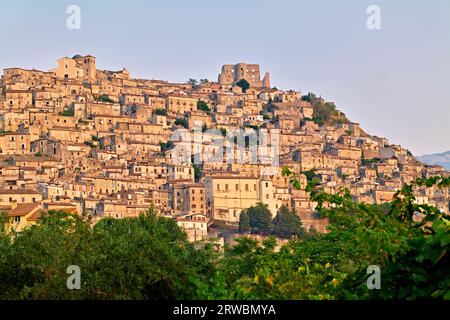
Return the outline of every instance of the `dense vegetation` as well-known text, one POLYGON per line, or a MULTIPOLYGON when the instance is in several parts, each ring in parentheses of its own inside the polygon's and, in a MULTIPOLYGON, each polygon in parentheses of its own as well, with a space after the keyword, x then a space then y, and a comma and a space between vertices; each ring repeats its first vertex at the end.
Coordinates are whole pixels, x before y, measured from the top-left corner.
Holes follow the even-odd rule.
POLYGON ((310 92, 308 95, 302 96, 302 100, 310 102, 312 104, 314 111, 314 115, 312 121, 321 126, 324 125, 333 125, 347 123, 349 122, 344 113, 343 113, 337 109, 334 103, 330 102, 325 102, 321 99, 317 98, 315 94, 310 92))
MULTIPOLYGON (((415 204, 413 189, 419 185, 427 186, 450 187, 450 178, 433 177, 406 185, 398 192, 393 202, 380 206, 354 202, 346 189, 335 195, 324 194, 319 185, 311 184, 311 198, 318 203, 317 211, 330 219, 329 233, 312 235, 296 240, 291 240, 277 251, 275 237, 269 237, 261 243, 246 237, 239 239, 237 245, 228 248, 222 253, 209 244, 200 245, 188 243, 185 235, 172 220, 158 217, 150 210, 138 218, 117 220, 108 218, 102 220, 92 227, 86 218, 53 211, 41 217, 37 224, 19 233, 6 234, 0 227, 0 298, 7 299, 215 299, 420 299, 425 298, 450 299, 450 219, 432 206, 415 204), (81 290, 68 290, 66 286, 68 265, 78 265, 81 270, 81 290), (367 285, 367 267, 377 264, 381 271, 381 289, 368 290, 367 285)), ((6 221, 3 214, 1 224, 6 221)))
POLYGON ((150 211, 136 219, 104 219, 91 228, 88 222, 75 215, 70 215, 60 212, 52 212, 42 217, 37 226, 33 226, 12 239, 4 234, 0 235, 0 297, 8 299, 136 299, 167 299, 171 298, 190 299, 196 297, 196 283, 212 272, 212 266, 209 262, 208 250, 197 250, 186 239, 185 235, 171 219, 159 219, 150 211), (68 290, 66 284, 68 276, 66 270, 69 265, 78 265, 81 271, 81 290, 68 290))
POLYGON ((300 218, 292 209, 291 211, 285 206, 281 206, 273 220, 272 218, 272 214, 266 205, 259 203, 258 204, 249 208, 241 213, 239 224, 239 231, 242 233, 255 233, 263 235, 274 235, 279 238, 290 239, 297 236, 302 236, 304 232, 300 218))

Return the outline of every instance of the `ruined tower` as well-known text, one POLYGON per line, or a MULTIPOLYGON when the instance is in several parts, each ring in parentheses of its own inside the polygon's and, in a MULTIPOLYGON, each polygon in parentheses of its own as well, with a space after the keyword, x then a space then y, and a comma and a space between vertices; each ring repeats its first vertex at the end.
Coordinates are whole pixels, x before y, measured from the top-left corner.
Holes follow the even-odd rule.
POLYGON ((251 87, 262 87, 263 83, 260 76, 260 68, 258 64, 253 64, 239 63, 235 65, 223 65, 221 73, 219 75, 218 80, 220 85, 233 85, 240 80, 244 79, 248 81, 251 87))

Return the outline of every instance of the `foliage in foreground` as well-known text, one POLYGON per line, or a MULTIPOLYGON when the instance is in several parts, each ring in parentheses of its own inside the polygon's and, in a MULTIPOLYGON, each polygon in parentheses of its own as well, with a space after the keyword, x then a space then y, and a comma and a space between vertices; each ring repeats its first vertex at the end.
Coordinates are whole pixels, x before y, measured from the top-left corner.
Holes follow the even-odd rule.
POLYGON ((103 219, 92 228, 78 216, 57 212, 50 212, 42 218, 37 226, 32 226, 15 237, 13 241, 4 234, 0 237, 0 297, 4 299, 181 299, 192 299, 196 297, 195 283, 212 273, 212 265, 208 263, 207 250, 197 250, 186 239, 185 235, 171 219, 157 218, 151 211, 134 219, 103 219), (81 271, 81 290, 68 290, 66 284, 68 276, 66 272, 68 265, 78 265, 81 271))
POLYGON ((433 207, 414 204, 413 188, 419 185, 449 188, 450 179, 435 177, 403 186, 392 203, 382 206, 354 203, 346 189, 335 195, 324 194, 318 185, 311 192, 312 199, 318 202, 318 211, 330 219, 329 233, 315 235, 303 240, 292 240, 277 251, 275 238, 269 237, 262 244, 244 237, 233 247, 226 248, 222 257, 209 246, 195 246, 187 241, 185 236, 173 221, 155 216, 151 211, 134 219, 104 219, 93 227, 79 217, 53 212, 43 217, 38 224, 16 235, 0 234, 0 298, 9 299, 268 299, 450 299, 450 270, 449 266, 450 222, 448 217, 433 207), (66 285, 68 265, 80 265, 82 282, 80 290, 67 290, 66 285), (381 290, 369 290, 366 285, 367 269, 371 265, 379 265, 381 272, 381 290))

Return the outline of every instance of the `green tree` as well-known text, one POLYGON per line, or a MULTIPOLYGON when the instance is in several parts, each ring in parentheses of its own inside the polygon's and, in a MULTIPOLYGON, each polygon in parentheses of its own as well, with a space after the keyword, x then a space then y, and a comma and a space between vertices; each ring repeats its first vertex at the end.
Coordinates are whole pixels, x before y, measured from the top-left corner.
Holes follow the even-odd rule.
POLYGON ((302 100, 305 101, 310 102, 310 103, 315 99, 317 98, 315 94, 311 92, 308 92, 308 94, 303 96, 302 95, 302 100))
POLYGON ((283 205, 279 209, 277 214, 273 221, 273 234, 278 237, 288 239, 292 238, 292 236, 302 236, 304 233, 302 227, 302 223, 300 217, 296 214, 295 210, 290 211, 287 207, 283 205))
POLYGON ((250 83, 248 81, 244 79, 240 79, 237 83, 236 81, 236 85, 241 88, 244 93, 246 92, 246 90, 250 88, 250 83))
POLYGON ((250 232, 250 220, 248 212, 245 210, 243 210, 240 215, 239 224, 239 232, 242 233, 246 233, 250 232))
POLYGON ((175 125, 180 125, 187 129, 189 127, 189 123, 187 119, 185 118, 179 118, 175 120, 175 125))
POLYGON ((308 181, 312 181, 315 176, 316 178, 316 170, 314 169, 310 170, 301 172, 306 176, 307 180, 308 181))
POLYGON ((167 116, 167 109, 161 108, 157 108, 159 109, 155 109, 153 112, 153 114, 159 115, 162 116, 167 116))
POLYGON ((196 182, 199 182, 203 174, 203 173, 200 166, 196 164, 193 164, 194 172, 194 178, 196 182))
POLYGON ((198 109, 203 111, 207 113, 208 114, 210 114, 211 110, 207 104, 206 102, 199 100, 197 103, 197 107, 198 109))
POLYGON ((259 203, 247 209, 246 212, 248 214, 250 227, 253 232, 257 232, 263 234, 269 234, 272 229, 272 215, 266 204, 259 203))
POLYGON ((190 78, 189 78, 187 82, 189 84, 193 87, 196 87, 198 85, 198 81, 196 79, 190 78))
POLYGON ((36 225, 21 231, 20 236, 0 234, 0 299, 192 299, 197 297, 197 290, 208 283, 214 271, 209 250, 195 247, 187 241, 185 234, 172 219, 162 218, 156 216, 152 208, 137 218, 114 219, 110 218, 102 219, 93 227, 80 216, 54 211, 43 214, 36 225), (69 265, 79 266, 81 273, 81 290, 67 290, 66 283, 68 275, 66 271, 69 265))
POLYGON ((170 140, 166 142, 160 142, 161 152, 165 153, 168 150, 170 150, 174 148, 174 144, 173 141, 170 140))

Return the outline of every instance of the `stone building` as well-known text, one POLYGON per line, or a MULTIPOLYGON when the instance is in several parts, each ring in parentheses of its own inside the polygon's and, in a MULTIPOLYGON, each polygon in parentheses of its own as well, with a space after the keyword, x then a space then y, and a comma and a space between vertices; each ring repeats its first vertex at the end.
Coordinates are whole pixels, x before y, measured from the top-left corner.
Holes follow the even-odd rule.
POLYGON ((96 58, 90 55, 84 56, 76 55, 71 58, 65 57, 58 60, 58 66, 54 69, 50 70, 50 72, 55 72, 58 78, 67 79, 72 79, 87 80, 92 81, 96 79, 96 58))
MULTIPOLYGON (((259 64, 223 65, 218 82, 202 81, 199 86, 188 83, 172 83, 162 80, 133 79, 127 68, 120 71, 97 70, 95 56, 78 56, 60 58, 57 68, 47 71, 6 68, 0 80, 1 91, 0 96, 0 207, 8 213, 12 224, 21 229, 33 224, 42 211, 54 209, 92 214, 94 223, 103 217, 125 218, 135 217, 153 205, 158 214, 173 218, 186 232, 192 241, 205 239, 210 236, 208 229, 209 224, 238 226, 240 212, 258 203, 266 204, 274 216, 282 205, 296 210, 307 228, 325 232, 326 219, 320 219, 315 211, 316 204, 305 189, 309 179, 316 178, 326 192, 333 194, 342 188, 347 188, 354 200, 370 203, 382 203, 390 200, 398 189, 417 178, 450 175, 441 167, 432 167, 419 162, 403 147, 390 144, 387 139, 370 135, 361 129, 358 123, 347 121, 319 126, 314 119, 317 105, 326 102, 321 97, 304 102, 300 91, 270 88, 269 73, 262 80, 259 64), (300 190, 293 189, 291 178, 280 175, 286 166, 300 179, 300 190), (253 157, 250 141, 265 131, 268 137, 257 146, 257 157, 253 157), (227 151, 220 146, 223 141, 232 146, 239 136, 243 143, 227 151), (242 79, 248 80, 250 88, 244 91, 235 83, 242 79), (197 110, 198 101, 206 102, 210 110, 197 110), (192 158, 199 158, 202 162, 194 167, 192 158), (176 136, 175 132, 186 134, 186 139, 176 136)), ((422 204, 429 204, 449 213, 449 190, 428 190, 418 190, 417 201, 422 204)))
POLYGON ((263 80, 261 80, 259 64, 253 64, 239 63, 235 65, 223 65, 221 72, 218 79, 220 85, 227 86, 231 86, 240 80, 244 79, 248 81, 251 87, 261 87, 270 88, 270 82, 269 73, 266 73, 263 80))

